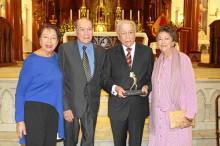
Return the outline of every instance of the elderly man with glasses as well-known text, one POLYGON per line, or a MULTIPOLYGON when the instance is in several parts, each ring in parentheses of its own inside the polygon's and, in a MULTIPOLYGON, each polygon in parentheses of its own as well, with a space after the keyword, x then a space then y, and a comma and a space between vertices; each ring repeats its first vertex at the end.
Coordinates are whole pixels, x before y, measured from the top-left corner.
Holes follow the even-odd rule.
POLYGON ((104 90, 109 93, 110 97, 108 103, 108 114, 110 118, 114 141, 114 146, 126 146, 127 132, 129 133, 129 146, 141 146, 143 131, 145 120, 149 115, 149 107, 148 94, 151 90, 151 77, 154 63, 152 49, 139 43, 135 42, 136 34, 136 26, 133 21, 125 20, 121 20, 117 25, 117 34, 121 44, 118 45, 108 50, 107 50, 102 73, 102 82, 104 90))

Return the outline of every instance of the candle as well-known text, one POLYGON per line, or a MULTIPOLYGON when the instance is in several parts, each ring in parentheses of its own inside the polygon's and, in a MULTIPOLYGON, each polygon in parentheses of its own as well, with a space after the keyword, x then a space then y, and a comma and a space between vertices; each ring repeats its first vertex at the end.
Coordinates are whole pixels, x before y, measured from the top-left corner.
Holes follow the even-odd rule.
POLYGON ((70 9, 70 18, 72 21, 72 9, 70 9))
POLYGON ((78 11, 78 16, 80 20, 80 8, 78 11))
POLYGON ((124 20, 124 10, 122 10, 122 20, 124 20))
POLYGON ((138 9, 138 22, 140 19, 140 11, 138 9))
POLYGON ((2 17, 2 5, 0 3, 0 17, 2 17))
POLYGON ((130 10, 130 20, 132 20, 132 10, 130 10))
POLYGON ((87 17, 89 20, 89 9, 87 9, 87 17))

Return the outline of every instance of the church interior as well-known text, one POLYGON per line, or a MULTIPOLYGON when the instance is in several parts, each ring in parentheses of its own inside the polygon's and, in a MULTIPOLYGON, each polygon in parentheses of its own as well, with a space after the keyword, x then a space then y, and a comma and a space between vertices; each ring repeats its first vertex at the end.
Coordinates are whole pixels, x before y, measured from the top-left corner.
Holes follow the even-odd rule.
MULTIPOLYGON (((15 107, 15 93, 19 75, 24 59, 35 50, 39 49, 39 45, 37 33, 38 28, 46 23, 55 24, 63 35, 58 45, 77 39, 74 32, 75 22, 78 18, 86 17, 92 20, 94 28, 93 42, 102 46, 107 49, 112 47, 119 43, 115 27, 120 20, 127 19, 131 20, 135 22, 137 31, 136 36, 136 41, 151 47, 153 51, 155 60, 159 57, 160 51, 156 42, 156 32, 160 26, 169 25, 175 30, 178 39, 176 46, 178 50, 188 55, 191 59, 195 75, 196 82, 197 104, 198 109, 197 116, 197 124, 193 128, 193 145, 198 146, 216 146, 218 138, 216 132, 220 130, 216 128, 219 123, 217 112, 218 110, 220 114, 220 101, 216 98, 220 93, 220 0, 122 0, 0 0, 0 146, 19 146, 19 140, 16 134, 16 126, 14 117, 15 107)), ((95 146, 113 146, 113 141, 109 118, 107 117, 108 107, 108 94, 102 91, 95 136, 95 146)), ((149 136, 148 124, 149 118, 147 118, 145 124, 142 145, 147 145, 149 136)), ((63 146, 62 140, 57 140, 57 146, 63 146)))

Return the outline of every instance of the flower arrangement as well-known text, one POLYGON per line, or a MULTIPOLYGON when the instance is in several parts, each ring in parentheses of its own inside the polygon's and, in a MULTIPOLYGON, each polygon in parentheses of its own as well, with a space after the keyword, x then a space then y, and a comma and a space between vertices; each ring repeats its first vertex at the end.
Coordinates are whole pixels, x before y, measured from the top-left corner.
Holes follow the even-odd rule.
POLYGON ((136 25, 136 31, 139 32, 144 32, 145 30, 143 28, 141 23, 137 21, 133 20, 133 21, 136 25))
POLYGON ((75 26, 74 22, 70 19, 68 20, 64 20, 62 24, 60 25, 60 29, 59 29, 62 34, 63 36, 65 32, 73 32, 75 27, 75 26))

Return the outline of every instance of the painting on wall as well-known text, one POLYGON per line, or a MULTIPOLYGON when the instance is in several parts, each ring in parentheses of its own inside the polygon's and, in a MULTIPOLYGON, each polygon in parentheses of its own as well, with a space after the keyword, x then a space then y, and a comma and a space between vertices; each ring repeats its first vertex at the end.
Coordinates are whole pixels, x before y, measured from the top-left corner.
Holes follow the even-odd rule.
POLYGON ((2 17, 6 18, 5 11, 5 0, 0 0, 0 17, 2 17))

